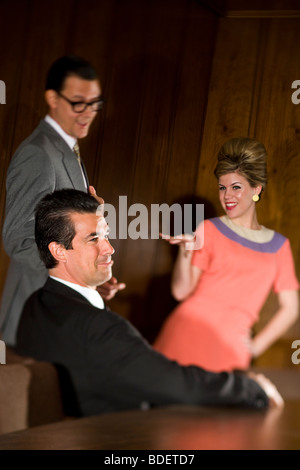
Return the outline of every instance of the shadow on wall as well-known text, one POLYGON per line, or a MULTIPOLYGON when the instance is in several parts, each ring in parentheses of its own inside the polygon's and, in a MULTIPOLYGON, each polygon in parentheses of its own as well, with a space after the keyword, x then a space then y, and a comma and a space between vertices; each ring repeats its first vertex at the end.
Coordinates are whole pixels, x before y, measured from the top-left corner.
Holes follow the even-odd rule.
MULTIPOLYGON (((172 261, 172 265, 169 272, 163 275, 153 277, 148 286, 145 296, 142 297, 138 296, 132 300, 132 310, 131 308, 129 319, 149 342, 153 343, 165 320, 178 303, 172 296, 170 287, 171 283, 172 269, 177 256, 178 247, 167 244, 167 248, 170 252, 172 261)), ((187 204, 191 204, 193 208, 193 216, 192 229, 194 232, 200 221, 197 216, 197 204, 204 204, 204 218, 208 219, 216 216, 216 211, 212 203, 200 197, 187 195, 174 202, 180 204, 182 208, 187 204)), ((162 244, 167 242, 159 241, 162 244)))

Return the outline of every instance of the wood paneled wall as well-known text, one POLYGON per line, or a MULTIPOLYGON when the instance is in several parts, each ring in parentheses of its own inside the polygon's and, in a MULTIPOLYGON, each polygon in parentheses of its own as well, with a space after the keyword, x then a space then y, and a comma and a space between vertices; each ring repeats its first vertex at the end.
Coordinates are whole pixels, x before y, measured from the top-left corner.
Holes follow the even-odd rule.
MULTIPOLYGON (((48 67, 56 58, 67 53, 75 53, 91 60, 99 71, 106 105, 94 123, 89 136, 81 142, 81 150, 91 182, 108 203, 119 206, 119 196, 127 196, 127 204, 142 203, 150 210, 151 204, 182 202, 205 202, 205 217, 220 213, 216 183, 212 173, 219 147, 229 138, 241 135, 255 137, 264 143, 269 153, 269 185, 259 206, 260 222, 281 232, 290 238, 297 266, 297 272, 300 278, 300 246, 298 234, 300 228, 298 180, 300 176, 300 107, 291 102, 291 83, 300 77, 300 18, 221 18, 196 0, 98 0, 75 1, 0 0, 0 79, 6 83, 6 105, 0 105, 0 224, 4 221, 5 175, 11 156, 18 145, 33 129, 46 112, 43 96, 45 78, 48 67)), ((154 338, 163 320, 175 305, 168 288, 175 252, 161 240, 140 240, 120 239, 111 241, 116 250, 114 269, 115 275, 127 284, 126 290, 118 294, 110 303, 111 308, 130 319, 150 340, 154 338)), ((3 286, 9 259, 1 246, 0 259, 0 293, 3 286)), ((274 303, 272 297, 264 309, 261 322, 266 320, 274 303)), ((298 324, 287 337, 295 339, 300 333, 298 324)))

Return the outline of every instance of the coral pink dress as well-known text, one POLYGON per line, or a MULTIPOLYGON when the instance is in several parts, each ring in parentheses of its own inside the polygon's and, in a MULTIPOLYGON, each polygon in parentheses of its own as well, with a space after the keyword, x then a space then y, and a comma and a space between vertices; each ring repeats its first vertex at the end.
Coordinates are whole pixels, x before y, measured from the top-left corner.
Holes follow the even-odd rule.
POLYGON ((272 289, 276 293, 281 291, 299 289, 299 284, 295 274, 294 263, 289 240, 280 234, 266 229, 271 235, 270 240, 261 242, 253 241, 240 235, 224 222, 225 218, 212 218, 204 221, 204 243, 202 249, 195 251, 191 262, 202 271, 199 282, 193 294, 177 306, 167 319, 153 347, 168 357, 184 365, 197 365, 206 369, 217 372, 248 368, 251 359, 245 340, 250 337, 251 329, 258 319, 260 311, 272 289))

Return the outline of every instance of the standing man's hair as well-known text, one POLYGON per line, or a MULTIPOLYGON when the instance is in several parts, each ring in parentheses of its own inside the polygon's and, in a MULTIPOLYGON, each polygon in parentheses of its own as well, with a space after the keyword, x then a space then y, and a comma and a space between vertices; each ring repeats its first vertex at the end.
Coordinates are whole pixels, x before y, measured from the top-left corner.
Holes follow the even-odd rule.
POLYGON ((75 229, 72 221, 70 217, 71 213, 96 213, 99 205, 95 198, 87 193, 72 189, 65 189, 56 191, 45 196, 38 204, 35 209, 35 238, 41 260, 43 261, 48 270, 56 266, 57 262, 50 253, 48 246, 52 241, 62 245, 66 249, 72 249, 72 241, 75 235, 75 229))
POLYGON ((63 90, 65 81, 69 76, 76 76, 83 79, 88 80, 96 80, 99 78, 97 73, 93 66, 86 60, 80 57, 73 55, 67 55, 69 56, 64 56, 56 60, 49 69, 46 81, 46 90, 50 89, 59 92, 63 90))

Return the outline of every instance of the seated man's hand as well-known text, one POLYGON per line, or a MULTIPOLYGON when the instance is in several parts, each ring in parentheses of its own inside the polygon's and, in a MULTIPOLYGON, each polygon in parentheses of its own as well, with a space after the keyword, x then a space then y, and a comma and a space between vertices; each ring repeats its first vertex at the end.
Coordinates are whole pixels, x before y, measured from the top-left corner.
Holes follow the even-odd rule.
POLYGON ((113 298, 119 290, 121 290, 125 289, 126 285, 125 283, 118 283, 117 279, 113 276, 110 280, 101 285, 97 287, 97 289, 101 296, 105 301, 107 301, 113 298))
POLYGON ((256 374, 252 372, 249 372, 248 375, 249 377, 257 382, 265 392, 269 399, 270 406, 273 407, 277 407, 282 408, 284 405, 284 401, 274 384, 262 374, 256 374))

